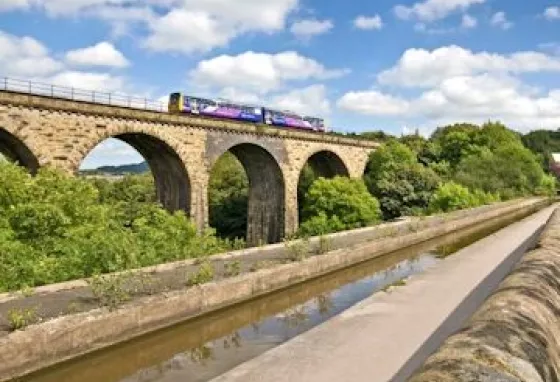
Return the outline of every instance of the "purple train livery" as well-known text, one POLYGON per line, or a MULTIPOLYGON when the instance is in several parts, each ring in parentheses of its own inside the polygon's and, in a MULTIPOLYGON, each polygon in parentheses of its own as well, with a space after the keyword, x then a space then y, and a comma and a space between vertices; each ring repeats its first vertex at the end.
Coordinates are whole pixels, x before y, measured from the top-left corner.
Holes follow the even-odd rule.
POLYGON ((169 98, 169 112, 174 113, 188 113, 220 118, 224 118, 256 123, 261 123, 274 126, 320 132, 325 132, 326 128, 323 119, 315 117, 301 116, 295 113, 287 111, 279 111, 259 106, 242 104, 224 100, 215 100, 197 97, 188 96, 181 93, 172 93, 169 98))

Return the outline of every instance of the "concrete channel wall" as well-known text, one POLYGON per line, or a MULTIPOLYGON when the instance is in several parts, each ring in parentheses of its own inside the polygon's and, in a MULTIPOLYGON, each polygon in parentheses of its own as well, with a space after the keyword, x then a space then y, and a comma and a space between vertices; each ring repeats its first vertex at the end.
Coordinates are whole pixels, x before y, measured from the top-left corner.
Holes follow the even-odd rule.
POLYGON ((560 209, 557 209, 549 220, 536 248, 526 254, 509 276, 505 278, 498 288, 478 310, 460 331, 447 339, 445 343, 439 348, 409 380, 409 382, 455 381, 552 382, 560 382, 560 209))
MULTIPOLYGON (((542 198, 531 198, 442 215, 388 224, 381 226, 331 235, 327 236, 338 249, 321 256, 314 256, 299 262, 291 263, 185 289, 139 298, 113 311, 102 308, 83 313, 64 316, 16 331, 0 338, 0 380, 5 380, 111 345, 192 317, 225 307, 368 260, 372 258, 495 218, 537 211, 551 202, 542 198)), ((211 258, 249 256, 265 257, 288 251, 282 244, 216 256, 211 258)), ((176 263, 159 267, 167 268, 181 264, 176 263)), ((316 244, 318 239, 313 239, 310 245, 316 244)), ((151 272, 159 268, 150 267, 151 272)))

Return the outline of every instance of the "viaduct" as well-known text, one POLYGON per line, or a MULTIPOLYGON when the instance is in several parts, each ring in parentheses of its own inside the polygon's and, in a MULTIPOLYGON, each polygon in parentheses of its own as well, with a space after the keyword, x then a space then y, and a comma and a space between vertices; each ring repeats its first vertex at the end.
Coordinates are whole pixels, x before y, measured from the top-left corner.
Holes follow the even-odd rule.
POLYGON ((247 240, 250 244, 273 243, 296 231, 298 226, 297 186, 302 168, 308 162, 319 175, 326 177, 341 176, 362 177, 369 153, 379 145, 375 142, 355 140, 323 134, 265 127, 247 123, 220 120, 187 115, 180 115, 10 91, 0 91, 0 152, 27 168, 33 173, 42 166, 50 165, 72 174, 77 174, 81 163, 91 150, 104 140, 111 137, 119 139, 133 146, 147 161, 154 177, 157 195, 164 207, 170 210, 186 210, 200 230, 208 225, 208 189, 209 175, 213 165, 227 150, 233 153, 243 165, 249 180, 249 188, 247 240))

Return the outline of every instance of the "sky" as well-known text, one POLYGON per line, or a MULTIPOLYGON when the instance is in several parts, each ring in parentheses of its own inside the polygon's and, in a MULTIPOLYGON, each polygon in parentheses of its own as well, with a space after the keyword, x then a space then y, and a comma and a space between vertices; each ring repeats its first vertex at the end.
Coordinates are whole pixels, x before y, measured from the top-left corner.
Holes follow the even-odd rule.
MULTIPOLYGON (((81 88, 123 93, 164 101, 169 93, 177 91, 199 96, 216 97, 277 107, 324 118, 332 129, 345 132, 380 130, 397 135, 417 131, 426 136, 437 127, 448 123, 498 120, 519 131, 560 128, 560 2, 552 0, 376 0, 0 0, 0 75, 81 88)), ((143 158, 119 141, 107 140, 96 148, 83 163, 84 169, 106 164, 139 162, 143 158)))

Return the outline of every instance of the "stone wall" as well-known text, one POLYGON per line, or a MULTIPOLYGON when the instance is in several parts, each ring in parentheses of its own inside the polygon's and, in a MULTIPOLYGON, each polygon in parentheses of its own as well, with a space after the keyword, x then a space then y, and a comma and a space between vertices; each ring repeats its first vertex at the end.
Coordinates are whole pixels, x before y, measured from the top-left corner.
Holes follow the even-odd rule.
POLYGON ((560 209, 557 209, 550 219, 535 249, 527 253, 513 271, 471 318, 460 332, 450 337, 436 353, 432 355, 409 381, 414 382, 450 381, 459 382, 483 381, 524 382, 556 382, 560 380, 560 209))
POLYGON ((86 156, 100 143, 110 137, 117 138, 130 144, 146 159, 153 173, 159 199, 168 210, 182 209, 190 214, 200 229, 208 225, 208 190, 209 174, 216 161, 228 150, 234 153, 245 167, 250 182, 248 241, 253 244, 278 241, 285 235, 293 233, 298 227, 297 187, 301 170, 310 158, 321 173, 336 175, 362 176, 369 153, 377 147, 377 143, 286 129, 270 128, 253 124, 163 113, 16 93, 0 92, 0 150, 11 159, 16 160, 34 172, 41 166, 50 165, 75 174, 86 156))

